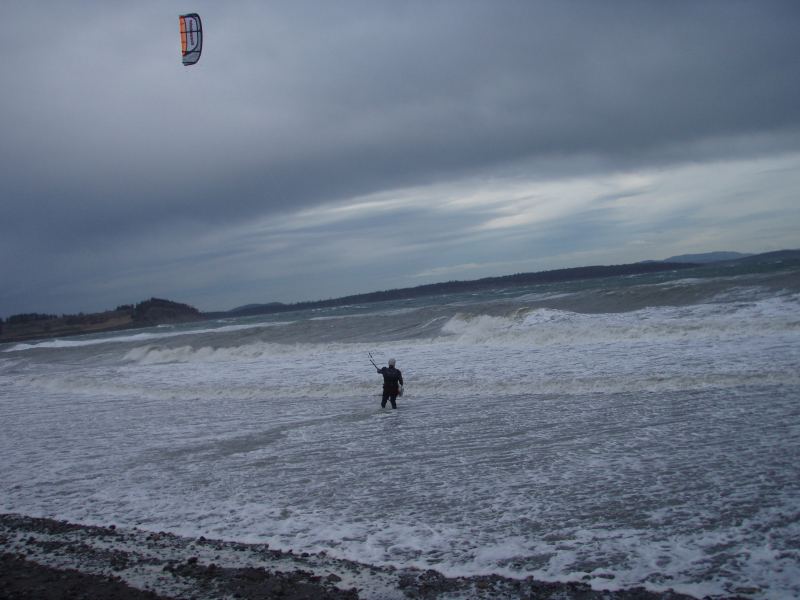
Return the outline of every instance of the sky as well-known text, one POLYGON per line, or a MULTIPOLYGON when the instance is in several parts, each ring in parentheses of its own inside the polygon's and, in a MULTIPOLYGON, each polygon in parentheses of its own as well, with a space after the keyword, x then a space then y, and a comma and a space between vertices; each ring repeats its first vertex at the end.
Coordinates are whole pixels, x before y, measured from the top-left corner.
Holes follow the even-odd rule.
POLYGON ((376 0, 324 2, 303 0, 138 2, 5 0, 0 5, 0 318, 24 312, 68 313, 101 311, 155 296, 188 303, 202 310, 227 310, 247 303, 307 301, 436 282, 596 264, 619 264, 689 253, 725 250, 755 253, 800 246, 800 3, 795 0, 584 0, 376 0), (206 34, 199 64, 181 65, 178 14, 199 12, 206 34))

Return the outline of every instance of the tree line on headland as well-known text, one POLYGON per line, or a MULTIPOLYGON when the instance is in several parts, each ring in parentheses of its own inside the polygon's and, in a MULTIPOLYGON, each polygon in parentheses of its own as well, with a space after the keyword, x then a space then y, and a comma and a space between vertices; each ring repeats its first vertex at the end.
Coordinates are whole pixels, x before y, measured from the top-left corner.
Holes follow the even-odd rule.
POLYGON ((608 266, 587 266, 482 278, 475 280, 459 280, 353 295, 331 299, 287 304, 276 302, 265 304, 251 304, 221 313, 205 313, 211 318, 265 314, 396 300, 403 300, 427 296, 475 292, 505 288, 620 276, 641 275, 707 266, 711 263, 730 267, 760 263, 800 264, 800 250, 783 250, 754 255, 725 252, 687 255, 691 260, 678 256, 662 261, 655 260, 608 266))
POLYGON ((578 280, 652 273, 697 267, 695 263, 669 263, 656 261, 619 265, 577 267, 530 273, 519 273, 511 275, 490 277, 474 280, 456 280, 413 287, 379 291, 323 300, 287 304, 277 303, 249 305, 228 311, 227 315, 244 316, 320 308, 327 308, 346 305, 410 299, 427 296, 475 292, 505 287, 519 287, 529 285, 553 283, 578 280))
POLYGON ((158 298, 153 298, 134 304, 122 305, 113 310, 87 314, 81 313, 70 315, 65 314, 60 316, 40 313, 23 313, 10 316, 4 321, 0 318, 0 342, 34 339, 42 337, 59 336, 150 326, 166 323, 186 322, 204 318, 199 310, 189 305, 158 298))

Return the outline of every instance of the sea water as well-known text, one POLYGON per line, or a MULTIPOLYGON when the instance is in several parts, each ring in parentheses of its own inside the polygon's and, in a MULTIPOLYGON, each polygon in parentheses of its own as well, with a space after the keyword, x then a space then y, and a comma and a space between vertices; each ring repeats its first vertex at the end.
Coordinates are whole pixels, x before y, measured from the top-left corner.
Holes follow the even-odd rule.
POLYGON ((554 581, 586 581, 604 590, 641 585, 653 590, 673 589, 698 596, 740 593, 751 598, 800 598, 800 266, 779 264, 725 269, 710 267, 662 274, 554 284, 242 318, 0 346, 0 511, 268 544, 274 547, 327 554, 372 564, 434 568, 448 575, 500 574, 554 581), (381 378, 369 362, 368 351, 382 364, 394 356, 407 384, 397 411, 380 408, 381 378))

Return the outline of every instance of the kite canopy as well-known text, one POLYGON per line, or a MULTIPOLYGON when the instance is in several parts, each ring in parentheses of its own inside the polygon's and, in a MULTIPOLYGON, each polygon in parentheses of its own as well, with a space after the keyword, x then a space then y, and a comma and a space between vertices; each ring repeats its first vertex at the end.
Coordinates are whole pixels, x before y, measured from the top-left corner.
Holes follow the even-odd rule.
POLYGON ((202 39, 203 37, 201 21, 199 15, 194 13, 179 16, 182 51, 182 61, 185 66, 192 65, 198 62, 202 49, 202 39))

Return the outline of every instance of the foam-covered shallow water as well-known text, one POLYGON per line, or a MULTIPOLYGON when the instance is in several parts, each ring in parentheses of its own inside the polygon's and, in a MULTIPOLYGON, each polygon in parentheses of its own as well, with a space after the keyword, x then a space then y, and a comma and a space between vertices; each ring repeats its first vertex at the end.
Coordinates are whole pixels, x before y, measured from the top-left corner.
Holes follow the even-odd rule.
POLYGON ((292 548, 375 564, 432 567, 448 575, 497 574, 555 581, 582 580, 603 588, 648 587, 701 595, 741 594, 753 598, 800 598, 800 281, 796 269, 766 273, 630 278, 371 305, 0 346, 0 510, 90 523, 108 523, 292 548), (368 362, 368 351, 383 360, 395 355, 408 385, 398 411, 379 409, 380 378, 368 362))

